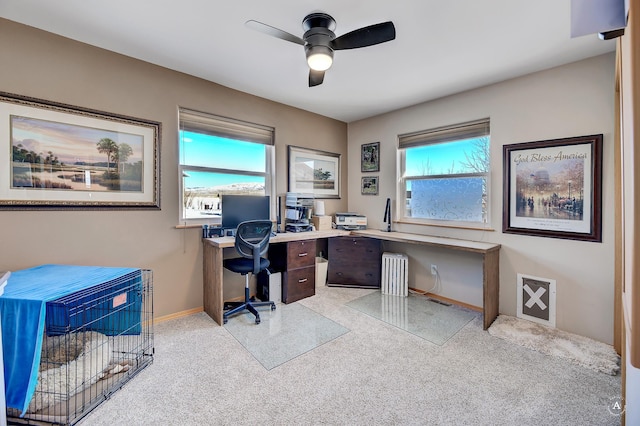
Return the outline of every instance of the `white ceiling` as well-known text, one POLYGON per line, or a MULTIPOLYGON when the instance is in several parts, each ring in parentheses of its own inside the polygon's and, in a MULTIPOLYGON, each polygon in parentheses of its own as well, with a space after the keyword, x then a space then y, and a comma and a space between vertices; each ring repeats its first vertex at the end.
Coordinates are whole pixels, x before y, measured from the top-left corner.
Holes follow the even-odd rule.
POLYGON ((215 82, 225 86, 343 121, 349 122, 544 69, 613 51, 616 42, 600 40, 594 35, 570 39, 570 0, 314 0, 33 0, 2 0, 0 4, 0 16, 93 45, 215 82), (335 52, 334 65, 327 71, 323 85, 308 88, 308 70, 303 47, 246 28, 244 24, 249 19, 257 20, 301 37, 303 32, 301 22, 306 15, 315 11, 327 12, 337 20, 336 37, 358 28, 390 20, 394 22, 397 36, 394 41, 365 48, 335 52))

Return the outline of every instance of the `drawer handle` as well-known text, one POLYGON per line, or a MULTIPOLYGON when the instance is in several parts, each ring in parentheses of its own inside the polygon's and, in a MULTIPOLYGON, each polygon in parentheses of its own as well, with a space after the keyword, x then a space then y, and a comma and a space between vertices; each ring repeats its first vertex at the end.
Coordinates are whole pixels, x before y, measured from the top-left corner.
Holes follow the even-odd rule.
POLYGON ((308 255, 308 253, 299 253, 298 256, 300 257, 304 257, 308 255))
POLYGON ((299 283, 303 283, 309 280, 306 278, 302 278, 304 279, 299 279, 298 281, 299 283))
POLYGON ((337 272, 336 275, 342 276, 344 274, 341 272, 337 272))
POLYGON ((370 273, 366 273, 365 276, 370 277, 372 277, 374 275, 370 273))

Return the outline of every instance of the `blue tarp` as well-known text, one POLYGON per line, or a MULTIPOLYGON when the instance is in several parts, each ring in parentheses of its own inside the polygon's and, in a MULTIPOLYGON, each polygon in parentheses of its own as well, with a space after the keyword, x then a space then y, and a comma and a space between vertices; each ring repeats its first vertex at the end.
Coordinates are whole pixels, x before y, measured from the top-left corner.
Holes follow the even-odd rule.
POLYGON ((43 334, 45 327, 46 303, 88 288, 121 278, 128 274, 140 274, 140 269, 130 268, 60 265, 42 265, 33 268, 12 272, 4 293, 0 298, 0 312, 1 318, 6 400, 7 407, 19 409, 24 415, 34 392, 36 386, 41 353, 43 334))

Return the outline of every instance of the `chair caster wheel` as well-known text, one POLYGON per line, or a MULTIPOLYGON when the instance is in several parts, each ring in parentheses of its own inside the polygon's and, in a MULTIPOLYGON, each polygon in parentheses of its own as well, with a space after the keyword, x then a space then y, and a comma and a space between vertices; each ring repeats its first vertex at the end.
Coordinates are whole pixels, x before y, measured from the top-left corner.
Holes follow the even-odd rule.
POLYGON ((223 320, 223 324, 227 324, 228 320, 226 318, 224 319, 223 320))
POLYGON ((256 318, 255 322, 256 324, 260 324, 261 321, 260 318, 256 318))
POLYGON ((272 311, 276 310, 276 307, 274 303, 272 306, 271 304, 271 309, 272 311))

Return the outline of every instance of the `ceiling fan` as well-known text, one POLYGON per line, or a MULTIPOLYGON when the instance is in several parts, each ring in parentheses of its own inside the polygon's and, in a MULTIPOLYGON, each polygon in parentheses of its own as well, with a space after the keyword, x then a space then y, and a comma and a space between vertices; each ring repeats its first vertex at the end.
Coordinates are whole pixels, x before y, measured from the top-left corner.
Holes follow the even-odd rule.
POLYGON ((301 38, 269 25, 253 20, 249 20, 244 24, 248 27, 283 40, 304 46, 308 64, 310 68, 309 79, 309 88, 322 84, 325 72, 332 64, 334 51, 366 47, 390 41, 395 39, 395 25, 390 21, 364 27, 347 33, 336 38, 334 31, 337 23, 331 16, 325 13, 318 12, 307 15, 302 21, 302 25, 305 32, 301 38))

